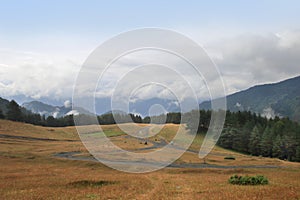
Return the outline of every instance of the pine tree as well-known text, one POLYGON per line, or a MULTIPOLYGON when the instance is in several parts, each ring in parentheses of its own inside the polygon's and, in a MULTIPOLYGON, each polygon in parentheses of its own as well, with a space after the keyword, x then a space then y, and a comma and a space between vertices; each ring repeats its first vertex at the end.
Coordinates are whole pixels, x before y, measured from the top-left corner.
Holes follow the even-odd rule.
POLYGON ((55 127, 57 126, 57 121, 53 116, 49 116, 46 120, 46 126, 55 127))
POLYGON ((235 136, 235 133, 234 129, 230 128, 227 128, 221 135, 221 137, 219 139, 218 144, 221 146, 225 148, 232 149, 234 136, 235 136))
POLYGON ((248 148, 249 146, 249 152, 253 155, 260 155, 260 150, 259 145, 261 138, 258 127, 256 126, 255 126, 252 131, 250 137, 249 144, 248 148))
POLYGON ((0 110, 0 119, 4 119, 5 117, 1 109, 0 110))
POLYGON ((276 137, 276 138, 273 144, 272 152, 272 156, 275 157, 279 158, 283 158, 282 151, 282 144, 283 146, 281 136, 278 134, 276 137))
POLYGON ((244 147, 245 144, 248 145, 248 141, 244 140, 246 139, 245 137, 247 134, 247 132, 244 132, 238 129, 233 129, 232 132, 233 141, 232 148, 233 149, 240 152, 247 152, 247 147, 246 149, 244 148, 245 146, 244 147))
POLYGON ((22 113, 19 105, 13 100, 12 101, 11 100, 7 106, 7 108, 8 110, 6 114, 6 118, 9 120, 18 121, 22 121, 22 113))
POLYGON ((271 128, 268 126, 267 126, 264 131, 262 137, 260 144, 261 155, 262 155, 266 157, 270 157, 272 156, 273 140, 273 134, 271 128))
POLYGON ((251 132, 253 129, 254 125, 253 121, 247 121, 243 127, 242 130, 241 134, 242 134, 241 140, 241 144, 240 145, 242 150, 240 151, 247 153, 249 153, 249 147, 248 149, 249 143, 251 132))
POLYGON ((300 146, 297 146, 296 149, 295 159, 294 160, 298 162, 300 162, 300 146))

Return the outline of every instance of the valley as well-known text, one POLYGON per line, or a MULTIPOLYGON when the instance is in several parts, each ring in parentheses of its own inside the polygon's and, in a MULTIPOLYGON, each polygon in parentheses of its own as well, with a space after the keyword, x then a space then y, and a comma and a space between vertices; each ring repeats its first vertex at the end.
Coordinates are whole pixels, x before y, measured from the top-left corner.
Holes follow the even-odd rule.
MULTIPOLYGON (((1 159, 0 174, 0 196, 4 199, 242 199, 300 199, 300 163, 290 162, 277 159, 251 156, 230 151, 216 146, 210 154, 203 160, 198 158, 198 152, 204 135, 197 135, 189 150, 180 157, 175 163, 164 169, 154 172, 142 174, 133 174, 116 171, 94 160, 89 154, 79 139, 75 127, 68 127, 58 128, 37 126, 4 120, 0 120, 0 155, 1 159), (265 175, 269 180, 269 185, 259 186, 244 186, 232 185, 227 182, 230 176, 235 175, 265 175), (223 158, 232 156, 236 160, 228 160, 223 158)), ((113 143, 124 149, 132 151, 151 151, 159 149, 163 145, 171 141, 179 125, 167 124, 158 135, 149 138, 147 145, 142 141, 127 136, 115 125, 107 125, 103 126, 104 131, 113 143)))

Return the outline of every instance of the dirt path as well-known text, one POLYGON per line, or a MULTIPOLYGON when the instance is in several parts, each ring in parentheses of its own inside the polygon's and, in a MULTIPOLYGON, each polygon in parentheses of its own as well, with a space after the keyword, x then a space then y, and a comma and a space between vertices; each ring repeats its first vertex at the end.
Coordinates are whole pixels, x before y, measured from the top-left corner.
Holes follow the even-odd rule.
MULTIPOLYGON (((198 169, 205 168, 226 169, 249 168, 281 168, 280 166, 270 165, 242 165, 244 166, 239 165, 235 166, 219 165, 200 163, 176 163, 176 162, 169 165, 168 164, 168 168, 193 168, 198 169)), ((87 161, 100 162, 93 157, 94 156, 85 156, 81 155, 80 156, 81 152, 73 151, 75 152, 62 152, 54 154, 54 157, 61 158, 72 160, 87 161)), ((107 163, 109 163, 121 165, 125 165, 146 166, 144 165, 153 166, 161 166, 162 164, 163 163, 158 163, 143 161, 127 161, 101 160, 107 163)), ((153 144, 151 145, 153 146, 145 147, 134 150, 136 152, 147 150, 153 150, 162 148, 169 143, 162 137, 159 141, 149 141, 153 144)), ((188 152, 195 154, 198 154, 198 151, 189 149, 185 151, 188 152)), ((215 153, 209 153, 212 155, 223 156, 227 156, 227 154, 215 153)), ((133 138, 135 138, 127 134, 126 136, 122 135, 123 136, 115 136, 118 137, 123 137, 127 139, 133 138)), ((175 149, 181 149, 181 147, 175 145, 171 146, 175 149)), ((138 140, 144 141, 144 139, 140 139, 138 140)))
MULTIPOLYGON (((218 169, 234 169, 243 168, 247 169, 252 168, 282 168, 281 166, 267 165, 250 165, 232 166, 218 165, 199 163, 173 163, 169 165, 168 164, 168 168, 188 168, 203 169, 207 168, 218 169)), ((55 156, 53 157, 69 159, 70 160, 87 161, 100 162, 91 156, 77 156, 82 152, 61 152, 53 155, 55 156)), ((137 165, 155 165, 154 163, 142 162, 131 162, 113 161, 109 161, 105 160, 105 161, 110 162, 117 164, 132 165, 132 164, 137 165)), ((158 163, 157 165, 162 165, 158 163)))

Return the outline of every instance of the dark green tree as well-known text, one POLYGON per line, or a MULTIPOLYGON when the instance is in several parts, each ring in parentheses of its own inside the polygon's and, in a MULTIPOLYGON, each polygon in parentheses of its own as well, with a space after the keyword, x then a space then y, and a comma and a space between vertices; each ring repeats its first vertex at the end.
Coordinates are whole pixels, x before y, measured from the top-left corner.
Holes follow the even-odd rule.
POLYGON ((11 100, 7 106, 7 110, 6 117, 8 120, 17 121, 22 121, 23 118, 22 115, 21 109, 19 105, 13 100, 12 101, 11 100))
POLYGON ((4 119, 5 117, 1 109, 0 110, 0 119, 4 119))
POLYGON ((275 139, 274 144, 273 142, 272 155, 274 157, 281 158, 282 160, 283 156, 282 147, 283 145, 282 140, 280 135, 278 134, 275 139))
POLYGON ((255 126, 252 131, 250 136, 248 148, 249 148, 249 153, 253 155, 260 155, 260 150, 259 143, 260 145, 261 136, 259 132, 259 130, 257 126, 255 126))
POLYGON ((238 130, 238 134, 234 139, 233 149, 237 151, 245 153, 249 153, 248 146, 251 133, 252 129, 253 131, 254 123, 251 121, 247 121, 242 128, 238 130))
POLYGON ((300 146, 299 144, 296 148, 296 152, 294 160, 298 162, 300 162, 300 146))
POLYGON ((261 155, 266 157, 270 157, 272 156, 273 140, 273 133, 271 128, 270 127, 266 127, 263 133, 259 146, 260 146, 261 154, 261 155))
POLYGON ((225 148, 232 149, 233 145, 234 136, 235 138, 236 136, 236 130, 233 128, 226 128, 221 135, 221 137, 219 139, 218 144, 223 147, 225 148))
POLYGON ((49 116, 48 118, 47 116, 46 122, 46 126, 55 127, 59 124, 58 123, 57 118, 56 120, 53 116, 49 116))

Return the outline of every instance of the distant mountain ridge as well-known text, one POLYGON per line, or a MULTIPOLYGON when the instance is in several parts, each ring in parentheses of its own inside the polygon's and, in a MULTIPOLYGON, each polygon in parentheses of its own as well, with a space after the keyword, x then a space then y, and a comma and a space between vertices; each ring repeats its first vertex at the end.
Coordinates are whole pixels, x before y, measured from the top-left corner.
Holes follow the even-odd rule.
MULTIPOLYGON (((300 122, 300 76, 289 79, 276 83, 260 85, 255 86, 243 91, 238 92, 227 96, 227 109, 234 112, 239 111, 249 111, 257 113, 270 118, 275 116, 288 117, 295 121, 300 122)), ((211 101, 206 101, 200 104, 200 109, 211 109, 211 101)))
MULTIPOLYGON (((72 110, 72 107, 58 106, 54 106, 38 101, 33 101, 29 102, 24 102, 21 106, 34 113, 37 113, 41 115, 49 116, 53 116, 57 118, 62 117, 69 114, 75 114, 79 113, 84 114, 91 114, 91 113, 81 108, 76 108, 76 110, 72 110)), ((149 110, 153 105, 158 104, 163 106, 166 112, 180 112, 180 108, 178 103, 174 100, 163 99, 157 98, 151 98, 153 99, 139 100, 129 103, 129 113, 137 114, 143 116, 149 116, 149 110)), ((104 114, 108 114, 112 113, 111 106, 111 100, 107 98, 105 99, 96 99, 96 111, 98 115, 104 114)), ((120 110, 114 110, 114 113, 123 114, 127 114, 127 112, 120 110)), ((163 111, 158 111, 160 112, 154 113, 158 115, 164 113, 163 111)), ((189 108, 183 111, 187 112, 194 108, 189 108)))
POLYGON ((40 114, 41 116, 45 115, 46 117, 51 116, 55 117, 56 118, 63 117, 67 115, 76 115, 80 113, 83 114, 90 114, 89 112, 81 108, 77 108, 76 110, 73 110, 71 105, 67 106, 66 105, 62 106, 55 106, 49 105, 39 101, 30 101, 32 102, 27 102, 22 104, 21 106, 34 113, 40 114))
MULTIPOLYGON (((258 113, 269 118, 275 116, 288 117, 295 121, 300 122, 300 76, 275 83, 254 86, 248 89, 227 96, 227 109, 234 112, 239 111, 249 111, 258 113)), ((91 114, 90 112, 80 108, 72 110, 72 106, 54 106, 38 101, 32 101, 21 104, 23 107, 32 112, 47 116, 62 117, 66 115, 82 113, 83 114, 91 114)), ((129 104, 129 113, 139 114, 145 117, 149 115, 149 110, 153 105, 158 104, 163 106, 167 112, 180 112, 180 108, 177 102, 173 100, 168 100, 157 98, 152 98, 154 99, 138 100, 129 104)), ((96 99, 96 103, 95 107, 98 115, 109 113, 111 110, 111 100, 108 98, 103 98, 101 99, 96 99)), ((9 101, 0 97, 0 108, 5 114, 6 112, 9 101)), ((200 109, 211 109, 211 101, 206 101, 200 104, 200 109)), ((188 108, 182 111, 187 112, 193 108, 188 108)))

